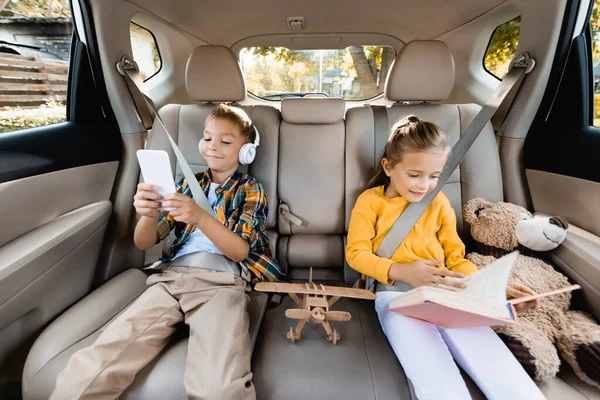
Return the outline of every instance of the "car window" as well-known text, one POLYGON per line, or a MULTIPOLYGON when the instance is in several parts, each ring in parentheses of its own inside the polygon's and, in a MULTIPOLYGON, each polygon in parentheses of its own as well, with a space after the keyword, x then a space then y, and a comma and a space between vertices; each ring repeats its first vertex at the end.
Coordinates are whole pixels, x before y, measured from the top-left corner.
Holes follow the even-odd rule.
POLYGON ((66 120, 66 104, 68 73, 72 32, 72 23, 69 0, 54 0, 18 1, 0 1, 0 132, 5 132, 57 123, 66 120))
POLYGON ((492 34, 491 38, 484 56, 483 63, 485 70, 497 78, 502 79, 508 71, 511 60, 515 57, 520 35, 521 21, 521 17, 519 16, 497 27, 492 34))
POLYGON ((160 71, 162 64, 162 62, 155 37, 149 30, 135 23, 131 22, 130 25, 130 34, 133 57, 138 65, 140 75, 144 81, 150 79, 160 71))
POLYGON ((590 17, 591 43, 593 74, 593 125, 600 128, 600 0, 595 0, 593 5, 592 12, 590 17))
POLYGON ((395 50, 388 46, 351 46, 344 49, 292 50, 282 47, 260 47, 244 48, 240 53, 240 60, 249 92, 265 100, 280 100, 287 97, 303 97, 307 95, 318 95, 332 97, 341 97, 348 100, 365 100, 382 94, 386 76, 395 57, 395 50))

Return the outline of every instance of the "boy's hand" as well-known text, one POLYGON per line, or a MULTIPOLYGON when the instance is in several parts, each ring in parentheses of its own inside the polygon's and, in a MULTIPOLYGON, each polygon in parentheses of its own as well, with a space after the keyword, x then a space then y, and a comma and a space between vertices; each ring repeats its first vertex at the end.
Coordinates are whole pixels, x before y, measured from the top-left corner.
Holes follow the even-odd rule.
MULTIPOLYGON (((518 298, 527 296, 536 295, 536 292, 527 286, 522 284, 516 283, 509 283, 507 287, 507 297, 512 298, 518 298)), ((538 304, 538 299, 528 302, 516 304, 513 306, 519 311, 525 311, 533 307, 538 304)))
POLYGON ((194 200, 190 197, 179 193, 175 193, 166 196, 161 205, 166 208, 174 208, 168 213, 177 221, 196 226, 201 226, 205 218, 210 215, 196 204, 194 200))
POLYGON ((466 284, 456 279, 448 279, 451 278, 457 278, 461 279, 465 277, 464 274, 436 267, 435 266, 443 262, 442 258, 437 260, 421 260, 408 264, 402 264, 394 263, 391 268, 389 274, 390 279, 403 281, 415 287, 444 285, 459 288, 465 288, 466 284))
POLYGON ((135 195, 133 204, 137 213, 141 216, 152 218, 158 218, 161 212, 157 209, 161 207, 161 196, 157 193, 158 187, 147 183, 140 183, 136 194, 135 195))

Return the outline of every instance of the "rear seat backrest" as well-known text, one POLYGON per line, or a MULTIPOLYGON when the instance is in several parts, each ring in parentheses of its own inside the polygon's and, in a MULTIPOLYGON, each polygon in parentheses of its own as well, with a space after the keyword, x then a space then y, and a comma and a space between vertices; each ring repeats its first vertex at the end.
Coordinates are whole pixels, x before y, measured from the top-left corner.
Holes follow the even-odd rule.
MULTIPOLYGON (((482 108, 475 104, 434 104, 430 102, 442 102, 449 97, 454 81, 454 64, 452 56, 445 43, 438 41, 415 41, 406 45, 398 55, 386 82, 385 95, 386 99, 396 102, 421 102, 417 104, 395 104, 387 109, 388 128, 404 116, 413 114, 422 119, 436 123, 448 134, 452 146, 457 142, 461 134, 482 108)), ((493 129, 488 123, 459 167, 444 186, 443 191, 449 199, 456 213, 459 233, 467 233, 462 217, 462 205, 468 200, 475 197, 482 197, 492 201, 503 201, 503 196, 499 157, 493 129)), ((376 149, 373 110, 369 107, 349 109, 346 118, 346 230, 348 225, 352 208, 359 194, 364 190, 372 172, 381 155, 386 139, 376 141, 382 145, 376 149)))
MULTIPOLYGON (((222 46, 200 46, 193 51, 188 60, 186 68, 186 85, 189 96, 193 101, 200 103, 191 105, 169 104, 158 110, 167 128, 194 172, 206 171, 207 166, 198 149, 198 144, 203 135, 205 119, 218 103, 234 103, 243 101, 246 97, 246 87, 239 64, 234 54, 229 48, 222 46)), ((270 237, 275 241, 274 229, 277 221, 277 174, 279 125, 281 118, 278 109, 266 106, 241 106, 248 114, 259 131, 261 138, 254 163, 247 167, 240 167, 243 171, 248 172, 257 178, 264 186, 269 204, 269 213, 267 221, 270 237)), ((155 122, 147 148, 164 150, 168 152, 176 180, 184 176, 181 169, 176 162, 176 157, 167 140, 162 126, 155 122)), ((272 246, 276 250, 276 241, 272 246)))
POLYGON ((282 121, 280 128, 278 188, 280 203, 278 230, 281 235, 278 255, 281 264, 291 279, 306 279, 308 275, 308 267, 314 267, 314 278, 340 280, 343 274, 344 254, 343 236, 344 232, 344 165, 345 131, 344 118, 345 104, 343 99, 327 98, 302 98, 298 99, 284 99, 281 104, 282 121), (295 225, 285 216, 286 212, 290 212, 302 221, 301 227, 295 225))

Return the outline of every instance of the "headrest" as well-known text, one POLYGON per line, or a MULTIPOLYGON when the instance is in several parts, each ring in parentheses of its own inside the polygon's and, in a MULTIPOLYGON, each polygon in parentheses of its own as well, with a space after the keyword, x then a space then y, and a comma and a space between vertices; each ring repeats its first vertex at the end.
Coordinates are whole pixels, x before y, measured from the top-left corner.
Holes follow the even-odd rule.
POLYGON ((445 43, 440 41, 432 40, 428 41, 412 41, 401 49, 388 75, 385 87, 385 99, 393 101, 443 101, 449 97, 454 83, 455 74, 453 57, 445 43))
POLYGON ((206 102, 237 102, 245 100, 246 96, 246 88, 243 76, 237 59, 232 51, 225 46, 209 45, 197 47, 189 57, 186 68, 186 83, 188 94, 193 101, 206 102))
POLYGON ((345 113, 345 103, 343 99, 339 98, 284 98, 281 102, 281 111, 283 119, 287 122, 297 124, 334 124, 342 121, 345 113))

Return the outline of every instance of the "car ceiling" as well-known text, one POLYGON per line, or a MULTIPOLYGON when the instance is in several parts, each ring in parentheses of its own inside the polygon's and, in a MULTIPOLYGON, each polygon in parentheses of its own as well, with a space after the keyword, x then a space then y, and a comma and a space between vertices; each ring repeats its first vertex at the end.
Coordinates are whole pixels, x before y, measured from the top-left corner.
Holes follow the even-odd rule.
POLYGON ((174 25, 207 43, 231 46, 239 41, 256 35, 298 33, 310 34, 331 32, 342 33, 378 33, 392 36, 406 42, 418 39, 432 39, 463 25, 506 2, 501 0, 372 0, 366 3, 362 0, 309 0, 297 1, 273 0, 236 1, 160 0, 127 0, 159 18, 174 25), (305 17, 305 30, 290 32, 286 22, 287 17, 305 17))

